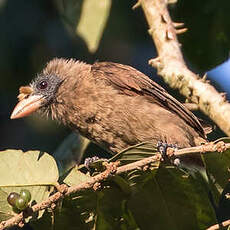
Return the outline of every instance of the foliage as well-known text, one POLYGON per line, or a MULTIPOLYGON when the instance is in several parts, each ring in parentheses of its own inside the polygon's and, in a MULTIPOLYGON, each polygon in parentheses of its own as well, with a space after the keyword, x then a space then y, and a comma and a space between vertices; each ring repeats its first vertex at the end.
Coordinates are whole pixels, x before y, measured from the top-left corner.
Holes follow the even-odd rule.
MULTIPOLYGON (((203 229, 217 222, 214 210, 210 202, 208 194, 210 190, 215 196, 217 200, 221 200, 222 204, 228 202, 228 200, 223 201, 223 194, 221 194, 228 184, 228 167, 230 159, 230 151, 227 150, 220 154, 216 153, 205 154, 205 161, 208 169, 212 176, 212 180, 215 181, 212 188, 207 189, 207 183, 201 178, 197 177, 195 178, 173 166, 164 163, 152 165, 146 169, 133 170, 113 177, 103 182, 97 190, 89 189, 75 193, 61 201, 57 204, 57 208, 51 212, 48 208, 45 212, 41 211, 38 216, 33 216, 35 222, 31 222, 35 229, 48 228, 54 223, 55 229, 63 229, 63 227, 70 229, 185 229, 203 229), (51 223, 52 215, 55 220, 51 223), (211 162, 217 162, 216 166, 211 162), (221 174, 227 177, 220 176, 220 168, 221 174)), ((0 153, 0 168, 9 172, 7 177, 0 178, 0 200, 1 220, 6 220, 14 214, 10 206, 7 201, 7 197, 10 192, 19 192, 22 188, 30 191, 32 195, 32 200, 31 205, 47 199, 54 192, 54 186, 58 183, 65 183, 69 186, 74 186, 88 181, 92 177, 87 173, 83 173, 80 169, 84 166, 75 167, 68 171, 65 175, 58 178, 58 168, 53 158, 47 154, 36 151, 24 152, 17 150, 7 150, 0 153)), ((139 157, 138 160, 148 152, 148 157, 157 153, 156 149, 149 143, 143 143, 124 150, 115 157, 109 160, 121 160, 122 164, 134 161, 133 153, 137 153, 139 157)), ((224 140, 229 143, 229 138, 224 140)), ((69 148, 73 147, 70 143, 69 148)))
POLYGON ((89 51, 93 53, 97 50, 100 41, 109 15, 111 4, 111 0, 101 0, 99 3, 97 0, 93 0, 75 1, 66 1, 64 5, 61 0, 56 0, 57 5, 60 12, 63 17, 63 21, 69 28, 71 30, 84 39, 87 45, 89 51), (75 19, 80 15, 79 21, 75 19))

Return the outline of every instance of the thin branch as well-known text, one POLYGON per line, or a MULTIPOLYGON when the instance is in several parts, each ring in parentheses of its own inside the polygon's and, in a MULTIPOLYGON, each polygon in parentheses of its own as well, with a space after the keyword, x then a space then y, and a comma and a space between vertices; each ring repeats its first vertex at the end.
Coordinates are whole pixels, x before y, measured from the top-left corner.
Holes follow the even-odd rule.
POLYGON ((176 34, 186 30, 177 31, 174 26, 167 9, 167 1, 163 0, 141 0, 140 2, 150 28, 149 32, 153 39, 158 53, 158 57, 149 61, 149 64, 158 69, 158 74, 163 77, 164 81, 170 85, 173 88, 179 89, 180 93, 186 97, 189 101, 198 105, 200 110, 210 117, 227 135, 230 135, 230 123, 229 119, 230 115, 230 105, 226 100, 226 98, 217 92, 214 87, 207 83, 207 81, 201 79, 195 74, 188 69, 184 61, 178 40, 176 34))
POLYGON ((207 229, 208 230, 215 230, 222 229, 222 228, 230 225, 230 220, 227 220, 221 223, 222 224, 217 224, 212 226, 207 229))
MULTIPOLYGON (((107 179, 115 174, 122 174, 120 173, 131 171, 129 170, 139 169, 144 166, 161 160, 161 154, 157 154, 153 156, 127 165, 121 166, 117 169, 118 162, 110 163, 105 171, 95 176, 90 178, 88 181, 75 186, 67 187, 63 191, 59 191, 57 192, 46 200, 42 202, 31 207, 30 214, 31 215, 41 210, 49 208, 52 204, 64 198, 64 196, 69 196, 69 195, 86 189, 93 188, 95 183, 103 182, 106 178, 107 179)), ((21 213, 9 219, 0 223, 0 230, 1 230, 17 225, 23 221, 23 213, 21 213)))
POLYGON ((131 8, 134 10, 142 5, 140 3, 138 0, 137 3, 131 8))
MULTIPOLYGON (((25 214, 32 215, 38 211, 46 209, 50 207, 55 203, 63 198, 72 194, 83 190, 95 188, 95 184, 100 183, 109 178, 115 175, 117 175, 137 169, 139 170, 144 168, 149 165, 163 160, 161 154, 158 153, 150 157, 125 165, 118 167, 119 162, 108 163, 105 171, 91 178, 87 181, 75 186, 68 187, 64 184, 58 186, 58 191, 47 199, 42 202, 38 204, 33 205, 29 211, 25 214)), ((227 149, 230 149, 230 143, 225 143, 222 141, 215 143, 210 143, 200 146, 198 146, 176 150, 173 149, 173 153, 169 155, 180 156, 185 155, 190 153, 194 153, 201 154, 199 153, 219 152, 223 152, 227 149)), ((2 230, 13 226, 20 225, 23 221, 24 216, 22 212, 9 219, 0 223, 0 230, 2 230)))
POLYGON ((176 156, 180 156, 192 153, 199 153, 204 154, 212 152, 223 152, 230 148, 230 143, 225 143, 222 141, 218 141, 220 142, 214 143, 210 142, 210 143, 203 145, 187 148, 181 149, 177 149, 179 150, 174 151, 174 155, 176 156))

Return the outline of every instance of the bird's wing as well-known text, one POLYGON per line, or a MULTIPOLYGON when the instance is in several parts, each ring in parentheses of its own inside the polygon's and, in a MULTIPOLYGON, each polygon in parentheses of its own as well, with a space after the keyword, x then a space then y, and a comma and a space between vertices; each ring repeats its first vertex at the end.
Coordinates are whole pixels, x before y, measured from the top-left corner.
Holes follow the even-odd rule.
POLYGON ((122 94, 133 95, 143 95, 149 100, 160 105, 173 112, 179 116, 199 133, 201 137, 206 138, 203 128, 195 115, 174 98, 170 95, 160 86, 145 75, 137 70, 129 66, 110 62, 97 62, 92 65, 91 69, 92 73, 95 78, 103 78, 106 82, 108 84, 118 89, 122 94))

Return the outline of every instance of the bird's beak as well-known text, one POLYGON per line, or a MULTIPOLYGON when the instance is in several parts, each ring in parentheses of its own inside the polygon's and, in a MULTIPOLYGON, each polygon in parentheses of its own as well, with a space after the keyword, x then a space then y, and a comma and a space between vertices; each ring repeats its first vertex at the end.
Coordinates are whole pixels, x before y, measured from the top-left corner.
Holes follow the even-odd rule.
POLYGON ((42 95, 28 95, 28 97, 26 97, 19 101, 18 103, 15 107, 12 113, 10 118, 12 119, 16 119, 21 118, 27 116, 31 114, 37 110, 41 107, 45 99, 44 98, 42 95))

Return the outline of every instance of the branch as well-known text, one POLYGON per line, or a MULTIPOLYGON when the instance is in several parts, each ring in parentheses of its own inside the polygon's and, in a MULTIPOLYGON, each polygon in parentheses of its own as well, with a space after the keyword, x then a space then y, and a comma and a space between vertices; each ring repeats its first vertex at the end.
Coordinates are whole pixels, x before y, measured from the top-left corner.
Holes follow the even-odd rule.
POLYGON ((219 224, 214 225, 208 228, 207 230, 215 230, 222 229, 222 228, 230 225, 230 220, 227 220, 219 224))
POLYGON ((179 89, 180 93, 186 97, 189 101, 198 105, 200 110, 210 117, 226 134, 230 136, 230 124, 229 120, 230 114, 230 105, 226 100, 225 96, 217 92, 214 87, 207 83, 206 79, 201 79, 195 74, 188 69, 185 63, 180 49, 180 45, 177 39, 177 34, 184 32, 186 29, 174 29, 184 25, 180 23, 173 23, 167 9, 167 0, 140 0, 139 2, 143 10, 150 28, 149 32, 153 39, 158 53, 158 57, 149 61, 149 64, 158 69, 158 73, 164 80, 167 83, 173 88, 179 89))
MULTIPOLYGON (((135 169, 139 169, 146 165, 148 165, 155 162, 159 162, 161 159, 161 154, 157 154, 153 156, 130 164, 118 167, 117 169, 117 164, 118 166, 119 162, 114 162, 107 165, 107 169, 103 172, 95 176, 90 178, 87 182, 80 183, 79 185, 68 187, 61 188, 58 192, 51 196, 46 200, 38 204, 32 206, 30 211, 29 209, 29 215, 33 216, 33 213, 35 213, 41 210, 49 208, 54 203, 64 198, 64 197, 83 190, 91 188, 94 188, 94 185, 103 181, 111 177, 115 174, 119 174, 130 171, 135 169)), ((9 219, 0 223, 0 230, 1 230, 23 223, 23 219, 24 217, 23 213, 21 213, 9 219)))
MULTIPOLYGON (((105 171, 91 178, 87 181, 75 186, 68 187, 64 184, 57 186, 58 190, 55 194, 51 195, 48 199, 38 204, 33 205, 26 213, 23 212, 5 221, 0 222, 0 230, 6 229, 6 228, 18 225, 22 227, 25 214, 28 216, 33 216, 36 212, 52 207, 53 204, 67 196, 83 190, 90 189, 90 188, 95 190, 98 184, 111 177, 117 175, 137 169, 145 169, 145 166, 148 166, 152 164, 163 160, 161 154, 158 153, 150 157, 125 165, 118 167, 119 162, 107 163, 105 171)), ((180 156, 192 153, 196 153, 198 154, 202 153, 217 152, 222 152, 226 150, 226 149, 230 149, 230 143, 225 143, 222 141, 215 143, 209 143, 204 145, 187 148, 175 150, 170 148, 166 149, 174 151, 166 151, 169 156, 180 156)))

